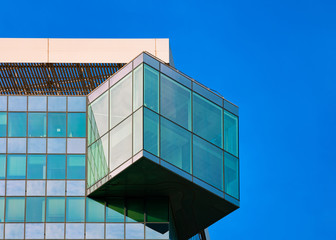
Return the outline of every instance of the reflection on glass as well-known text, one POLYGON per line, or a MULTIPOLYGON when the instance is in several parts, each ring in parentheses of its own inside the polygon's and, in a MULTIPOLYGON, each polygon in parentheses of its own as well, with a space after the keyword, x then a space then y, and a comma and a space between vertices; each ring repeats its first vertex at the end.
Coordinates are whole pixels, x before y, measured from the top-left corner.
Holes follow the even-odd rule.
POLYGON ((8 111, 26 111, 27 109, 27 97, 25 96, 9 96, 8 99, 8 111))
POLYGON ((7 125, 7 113, 5 112, 0 112, 0 137, 6 137, 7 125))
POLYGON ((133 72, 133 111, 134 111, 140 107, 143 103, 143 64, 142 64, 136 68, 133 72))
POLYGON ((121 199, 109 199, 106 208, 106 222, 124 222, 124 201, 121 199))
POLYGON ((147 65, 144 65, 144 105, 149 108, 157 112, 159 112, 159 72, 152 68, 147 65))
POLYGON ((51 111, 56 111, 65 112, 66 110, 66 97, 54 96, 49 96, 48 99, 48 110, 51 111))
POLYGON ((8 138, 8 153, 26 153, 26 138, 8 138))
POLYGON ((24 196, 25 194, 25 181, 21 180, 23 181, 11 180, 7 180, 7 193, 6 191, 7 196, 24 196))
POLYGON ((86 113, 68 113, 68 137, 85 137, 86 135, 86 113))
POLYGON ((69 222, 84 222, 85 206, 85 198, 81 197, 68 197, 66 201, 66 221, 69 222))
POLYGON ((70 179, 85 179, 85 155, 68 155, 67 158, 67 178, 70 179))
POLYGON ((7 111, 7 96, 0 96, 0 111, 7 111))
POLYGON ((45 198, 43 197, 27 197, 26 202, 26 222, 44 222, 45 210, 45 198))
POLYGON ((28 137, 46 137, 46 113, 28 113, 28 137))
POLYGON ((28 153, 46 153, 46 138, 28 138, 28 153))
POLYGON ((169 239, 169 227, 167 222, 167 224, 163 223, 147 223, 146 226, 146 239, 169 239))
POLYGON ((24 237, 24 224, 12 223, 10 224, 6 224, 5 227, 5 239, 23 239, 24 237))
POLYGON ((6 186, 5 185, 5 181, 4 180, 0 180, 0 196, 5 196, 5 190, 6 186))
POLYGON ((24 216, 25 198, 23 197, 10 197, 6 198, 6 222, 23 222, 24 220, 24 216))
POLYGON ((50 196, 64 196, 65 194, 65 181, 47 181, 47 195, 50 196))
POLYGON ((86 112, 86 97, 81 97, 78 96, 74 97, 68 97, 68 112, 86 112))
POLYGON ((110 135, 110 169, 112 170, 119 166, 124 162, 129 159, 132 155, 132 117, 129 117, 113 129, 111 130, 110 135))
POLYGON ((48 137, 65 137, 66 135, 66 113, 48 113, 48 137))
POLYGON ((46 223, 46 239, 64 239, 64 223, 46 223))
POLYGON ((193 129, 194 133, 198 135, 216 145, 223 148, 222 140, 223 130, 222 109, 213 103, 198 95, 194 93, 193 96, 193 129))
POLYGON ((126 209, 126 222, 144 222, 144 201, 141 199, 128 199, 126 209))
POLYGON ((74 154, 78 153, 80 154, 84 154, 86 150, 86 139, 84 138, 68 138, 67 141, 67 153, 74 154))
POLYGON ((191 130, 191 91, 185 87, 177 83, 173 80, 169 78, 162 74, 161 75, 161 86, 160 84, 161 92, 161 106, 160 110, 162 115, 168 118, 174 122, 180 125, 189 130, 191 130))
POLYGON ((124 224, 116 223, 109 223, 111 224, 106 224, 106 239, 124 239, 124 224))
POLYGON ((28 99, 28 111, 46 111, 46 97, 44 96, 29 96, 28 99))
POLYGON ((109 98, 108 92, 107 92, 103 94, 98 98, 89 106, 88 113, 88 143, 90 144, 108 131, 108 96, 109 98))
POLYGON ((0 153, 6 153, 6 146, 7 148, 6 138, 0 138, 0 153))
POLYGON ((47 197, 46 219, 47 222, 64 222, 65 214, 65 198, 63 197, 47 197))
POLYGON ((153 112, 145 108, 144 109, 144 149, 149 152, 157 156, 159 156, 159 116, 153 112))
POLYGON ((169 220, 169 207, 168 200, 166 199, 148 199, 146 202, 146 221, 149 222, 168 222, 169 220))
POLYGON ((132 113, 132 72, 125 77, 113 86, 110 90, 110 128, 112 128, 132 113))
POLYGON ((125 224, 126 235, 125 238, 128 239, 144 239, 144 224, 138 223, 127 223, 129 224, 125 224))
POLYGON ((89 222, 104 222, 104 208, 105 208, 104 204, 89 198, 87 198, 86 207, 86 221, 89 222))
POLYGON ((67 183, 67 196, 85 196, 85 181, 72 181, 68 180, 67 183))
POLYGON ((86 239, 104 239, 104 224, 92 223, 88 223, 90 224, 86 224, 86 239))
POLYGON ((24 155, 8 155, 7 160, 7 178, 10 179, 25 179, 26 175, 26 156, 24 155))
POLYGON ((42 223, 27 223, 26 226, 25 239, 44 239, 44 224, 42 223))
POLYGON ((221 190, 223 190, 223 151, 209 143, 194 135, 193 142, 193 175, 206 182, 212 185, 221 190))
POLYGON ((179 168, 191 173, 191 133, 175 124, 161 117, 161 145, 160 143, 161 149, 161 157, 165 160, 179 168))
POLYGON ((133 155, 137 153, 141 150, 143 149, 143 108, 141 108, 133 114, 133 155))
POLYGON ((5 213, 4 208, 5 199, 4 197, 0 197, 0 222, 4 222, 4 211, 5 213))
POLYGON ((2 154, 0 154, 0 179, 5 179, 6 171, 6 155, 2 154))
POLYGON ((237 199, 239 199, 239 168, 238 163, 239 165, 238 159, 231 155, 227 153, 226 152, 224 157, 225 173, 225 192, 230 195, 236 198, 237 199))
POLYGON ((238 156, 238 117, 226 111, 224 111, 224 149, 229 152, 236 156, 238 156))
POLYGON ((84 239, 84 224, 78 223, 69 223, 71 224, 66 224, 66 239, 84 239))
POLYGON ((48 147, 47 152, 50 153, 65 153, 66 151, 66 138, 48 138, 48 147))
POLYGON ((26 135, 26 125, 27 114, 25 113, 8 113, 8 136, 11 137, 25 137, 26 135))
POLYGON ((27 179, 45 179, 46 177, 46 159, 45 155, 28 155, 27 160, 27 179))
POLYGON ((47 171, 47 178, 50 179, 65 179, 65 155, 48 155, 48 157, 47 164, 48 162, 47 171))
POLYGON ((27 181, 27 196, 44 196, 45 194, 45 181, 27 181))

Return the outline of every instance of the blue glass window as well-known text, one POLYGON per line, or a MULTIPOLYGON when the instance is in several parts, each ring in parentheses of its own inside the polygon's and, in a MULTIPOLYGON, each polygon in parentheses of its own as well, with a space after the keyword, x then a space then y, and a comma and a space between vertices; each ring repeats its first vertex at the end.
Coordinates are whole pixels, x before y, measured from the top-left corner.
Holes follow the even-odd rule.
POLYGON ((86 113, 68 113, 68 137, 85 137, 86 135, 86 113))
POLYGON ((88 198, 87 197, 86 208, 86 221, 89 222, 104 222, 104 213, 105 207, 104 203, 101 203, 92 199, 88 198))
POLYGON ((226 152, 224 156, 225 174, 225 192, 230 195, 236 198, 237 199, 239 199, 239 163, 238 159, 231 155, 227 153, 226 152))
POLYGON ((48 137, 65 137, 66 135, 66 113, 49 113, 48 116, 48 137))
POLYGON ((56 111, 65 112, 66 110, 66 97, 54 96, 49 96, 48 99, 48 110, 51 111, 56 111))
POLYGON ((0 154, 0 179, 5 179, 6 169, 6 155, 2 154, 0 154))
POLYGON ((155 113, 153 111, 149 110, 146 108, 144 108, 144 149, 149 152, 157 156, 159 156, 159 116, 155 113))
POLYGON ((45 179, 46 177, 46 156, 44 155, 28 155, 27 160, 27 179, 45 179))
POLYGON ((44 222, 45 203, 45 198, 43 197, 27 197, 26 202, 26 222, 44 222))
POLYGON ((47 222, 64 222, 65 214, 65 198, 63 197, 47 197, 46 219, 47 222))
POLYGON ((68 155, 67 158, 67 179, 85 179, 85 155, 68 155))
POLYGON ((121 199, 110 199, 106 205, 106 222, 124 222, 124 201, 121 199))
POLYGON ((157 112, 159 112, 159 72, 152 68, 147 65, 144 65, 144 105, 149 108, 157 112))
POLYGON ((23 197, 7 197, 6 200, 6 222, 23 222, 24 220, 25 201, 25 198, 23 197))
POLYGON ((8 136, 11 137, 26 137, 27 129, 27 114, 25 113, 8 113, 8 136))
POLYGON ((28 111, 46 111, 46 97, 44 96, 29 96, 28 99, 28 111))
POLYGON ((46 137, 46 113, 28 113, 28 137, 46 137))
POLYGON ((232 154, 236 156, 238 156, 238 117, 226 111, 224 111, 224 149, 232 154))
POLYGON ((4 208, 5 199, 4 197, 0 197, 0 222, 4 222, 4 211, 5 213, 4 208))
POLYGON ((66 221, 69 222, 84 222, 85 206, 85 198, 81 197, 69 197, 67 198, 66 213, 66 221))
POLYGON ((65 155, 48 155, 47 164, 47 178, 50 179, 65 179, 65 164, 66 158, 65 160, 65 155))
POLYGON ((0 137, 6 137, 7 125, 7 113, 3 112, 0 112, 0 137))
POLYGON ((26 175, 26 155, 8 155, 7 160, 7 178, 10 179, 25 179, 26 175))

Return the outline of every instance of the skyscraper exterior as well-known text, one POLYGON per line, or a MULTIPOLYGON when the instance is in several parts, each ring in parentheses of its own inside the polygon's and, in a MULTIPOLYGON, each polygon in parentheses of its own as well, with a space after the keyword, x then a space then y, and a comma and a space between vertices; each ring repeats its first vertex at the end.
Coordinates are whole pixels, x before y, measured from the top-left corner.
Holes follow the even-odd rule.
POLYGON ((131 40, 65 40, 45 41, 21 39, 15 48, 23 51, 23 56, 12 56, 14 39, 0 40, 0 48, 4 49, 4 55, 0 59, 0 239, 209 239, 207 227, 239 208, 239 172, 238 107, 226 100, 221 96, 174 68, 168 41, 163 39, 131 40))

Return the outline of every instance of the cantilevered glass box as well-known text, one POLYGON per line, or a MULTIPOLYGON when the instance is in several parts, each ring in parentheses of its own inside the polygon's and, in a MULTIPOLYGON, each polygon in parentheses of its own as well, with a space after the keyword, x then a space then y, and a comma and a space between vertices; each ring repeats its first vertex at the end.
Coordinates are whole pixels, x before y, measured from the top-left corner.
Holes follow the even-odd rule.
POLYGON ((238 108, 204 86, 146 53, 142 53, 106 81, 89 95, 88 116, 88 152, 87 193, 90 198, 104 199, 116 196, 130 197, 139 196, 162 196, 169 197, 174 218, 176 225, 184 227, 176 229, 178 237, 185 240, 239 207, 239 163, 238 130, 238 108))

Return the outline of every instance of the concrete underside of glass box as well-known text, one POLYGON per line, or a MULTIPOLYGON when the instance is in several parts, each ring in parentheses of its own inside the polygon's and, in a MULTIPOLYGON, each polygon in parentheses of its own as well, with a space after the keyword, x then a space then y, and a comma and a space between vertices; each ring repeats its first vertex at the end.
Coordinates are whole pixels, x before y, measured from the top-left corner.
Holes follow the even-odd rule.
POLYGON ((238 207, 218 196, 210 192, 154 162, 142 156, 140 159, 133 163, 121 172, 89 194, 88 197, 99 200, 107 199, 110 197, 143 197, 160 196, 169 197, 172 212, 178 237, 178 239, 188 239, 238 208, 238 207))

